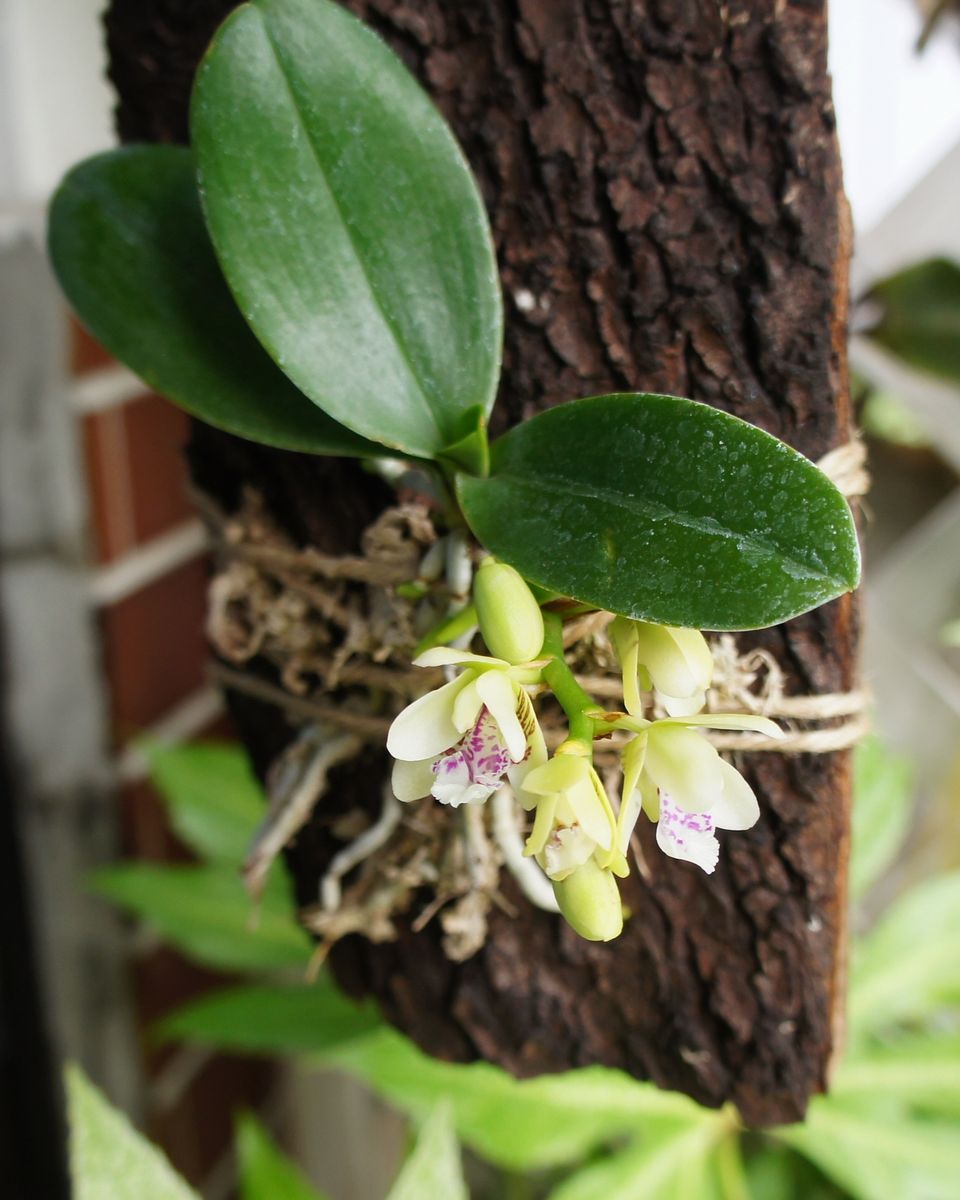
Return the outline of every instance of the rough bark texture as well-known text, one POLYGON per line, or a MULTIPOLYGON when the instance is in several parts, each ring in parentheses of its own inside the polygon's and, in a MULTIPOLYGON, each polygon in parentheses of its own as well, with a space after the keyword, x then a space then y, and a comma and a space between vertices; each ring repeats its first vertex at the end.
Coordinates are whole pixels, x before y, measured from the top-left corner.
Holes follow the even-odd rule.
MULTIPOLYGON (((430 89, 461 139, 481 182, 496 236, 508 311, 504 377, 495 423, 499 428, 563 400, 622 388, 676 393, 709 402, 779 435, 814 459, 849 437, 849 415, 844 363, 847 233, 826 59, 826 14, 821 0, 354 0, 348 6, 376 27, 430 89)), ((732 1099, 750 1124, 796 1120, 824 1081, 832 1046, 843 951, 850 784, 848 755, 794 757, 766 754, 745 763, 762 799, 763 820, 749 833, 728 836, 714 877, 651 852, 647 878, 633 877, 623 891, 634 916, 614 945, 585 944, 555 918, 525 907, 521 921, 494 912, 487 948, 462 966, 445 961, 433 930, 378 948, 351 938, 334 953, 334 966, 349 988, 375 993, 388 1016, 434 1054, 459 1060, 482 1056, 523 1075, 591 1063, 612 1064, 713 1105, 732 1099)), ((210 33, 233 0, 115 0, 106 19, 124 139, 183 140, 190 75, 210 33)), ((266 486, 274 510, 293 532, 328 549, 352 549, 358 531, 385 501, 377 486, 351 464, 304 460, 199 431, 192 453, 196 474, 226 500, 244 478, 266 486)), ((775 652, 797 692, 843 690, 853 683, 856 607, 847 597, 786 626, 750 637, 775 652)), ((236 710, 257 760, 264 764, 291 734, 285 726, 244 701, 236 710)), ((298 841, 293 858, 302 896, 312 896, 328 844, 317 825, 298 841)), ((342 787, 377 789, 378 763, 339 777, 342 787)))

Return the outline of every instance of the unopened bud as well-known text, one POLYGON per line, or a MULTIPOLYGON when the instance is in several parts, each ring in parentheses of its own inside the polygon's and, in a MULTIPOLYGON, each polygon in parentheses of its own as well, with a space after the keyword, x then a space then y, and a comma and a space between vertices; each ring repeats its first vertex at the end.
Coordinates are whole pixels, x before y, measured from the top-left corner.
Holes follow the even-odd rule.
POLYGON ((475 576, 473 595, 481 634, 491 654, 512 664, 529 662, 537 657, 542 649, 544 637, 544 624, 540 607, 522 576, 513 567, 489 557, 482 561, 475 576))
POLYGON ((609 941, 620 935, 623 925, 622 906, 618 888, 611 871, 602 869, 594 859, 590 859, 561 881, 554 881, 554 892, 562 914, 574 931, 587 940, 596 941, 609 941))

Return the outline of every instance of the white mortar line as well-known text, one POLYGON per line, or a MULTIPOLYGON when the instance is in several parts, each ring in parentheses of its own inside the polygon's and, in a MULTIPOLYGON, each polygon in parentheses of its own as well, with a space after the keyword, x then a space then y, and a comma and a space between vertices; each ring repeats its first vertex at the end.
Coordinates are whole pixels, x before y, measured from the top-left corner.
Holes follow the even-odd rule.
POLYGON ((155 538, 116 561, 91 571, 89 578, 88 594, 94 604, 104 606, 113 604, 125 598, 202 553, 207 547, 207 533, 199 518, 191 518, 176 527, 168 533, 155 538))
POLYGON ((100 368, 75 378, 69 387, 70 400, 73 408, 80 413, 93 413, 109 410, 149 393, 152 389, 130 370, 118 364, 100 368))

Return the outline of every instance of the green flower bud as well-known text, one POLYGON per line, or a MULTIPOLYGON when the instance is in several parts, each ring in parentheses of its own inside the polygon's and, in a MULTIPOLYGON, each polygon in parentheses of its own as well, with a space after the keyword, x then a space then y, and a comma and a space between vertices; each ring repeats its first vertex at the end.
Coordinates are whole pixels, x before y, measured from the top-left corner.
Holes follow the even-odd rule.
POLYGON ((554 881, 554 892, 562 914, 574 931, 587 940, 596 941, 609 941, 619 936, 623 927, 622 905, 617 885, 611 871, 602 869, 592 857, 561 881, 554 881))
POLYGON ((542 649, 544 637, 544 624, 540 607, 522 576, 513 567, 489 557, 481 562, 474 581, 473 596, 481 634, 491 654, 512 664, 529 662, 537 657, 542 649))

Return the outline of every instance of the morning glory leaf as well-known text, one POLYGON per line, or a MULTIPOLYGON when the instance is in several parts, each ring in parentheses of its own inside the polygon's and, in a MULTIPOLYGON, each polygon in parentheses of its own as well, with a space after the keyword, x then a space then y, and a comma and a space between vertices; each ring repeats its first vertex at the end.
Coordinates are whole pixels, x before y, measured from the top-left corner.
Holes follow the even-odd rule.
POLYGON ((445 121, 400 61, 377 36, 332 0, 256 0, 237 9, 220 28, 199 70, 192 102, 191 125, 205 215, 221 265, 246 319, 280 367, 321 409, 362 435, 422 457, 433 457, 463 438, 462 417, 476 407, 490 411, 499 375, 502 317, 497 267, 484 206, 466 161, 445 121))
POLYGON ((100 154, 69 171, 53 199, 49 223, 49 253, 62 288, 81 321, 107 350, 141 377, 147 385, 206 422, 253 441, 309 453, 358 456, 382 454, 386 451, 333 421, 299 392, 272 362, 241 317, 220 272, 202 219, 191 152, 174 146, 132 146, 100 154))
POLYGON ((481 544, 536 584, 615 613, 669 625, 718 630, 760 628, 784 621, 856 587, 859 577, 859 551, 852 515, 842 495, 817 467, 778 439, 728 414, 682 398, 645 394, 615 394, 563 404, 517 426, 492 446, 489 478, 458 477, 457 489, 466 518, 481 544))

